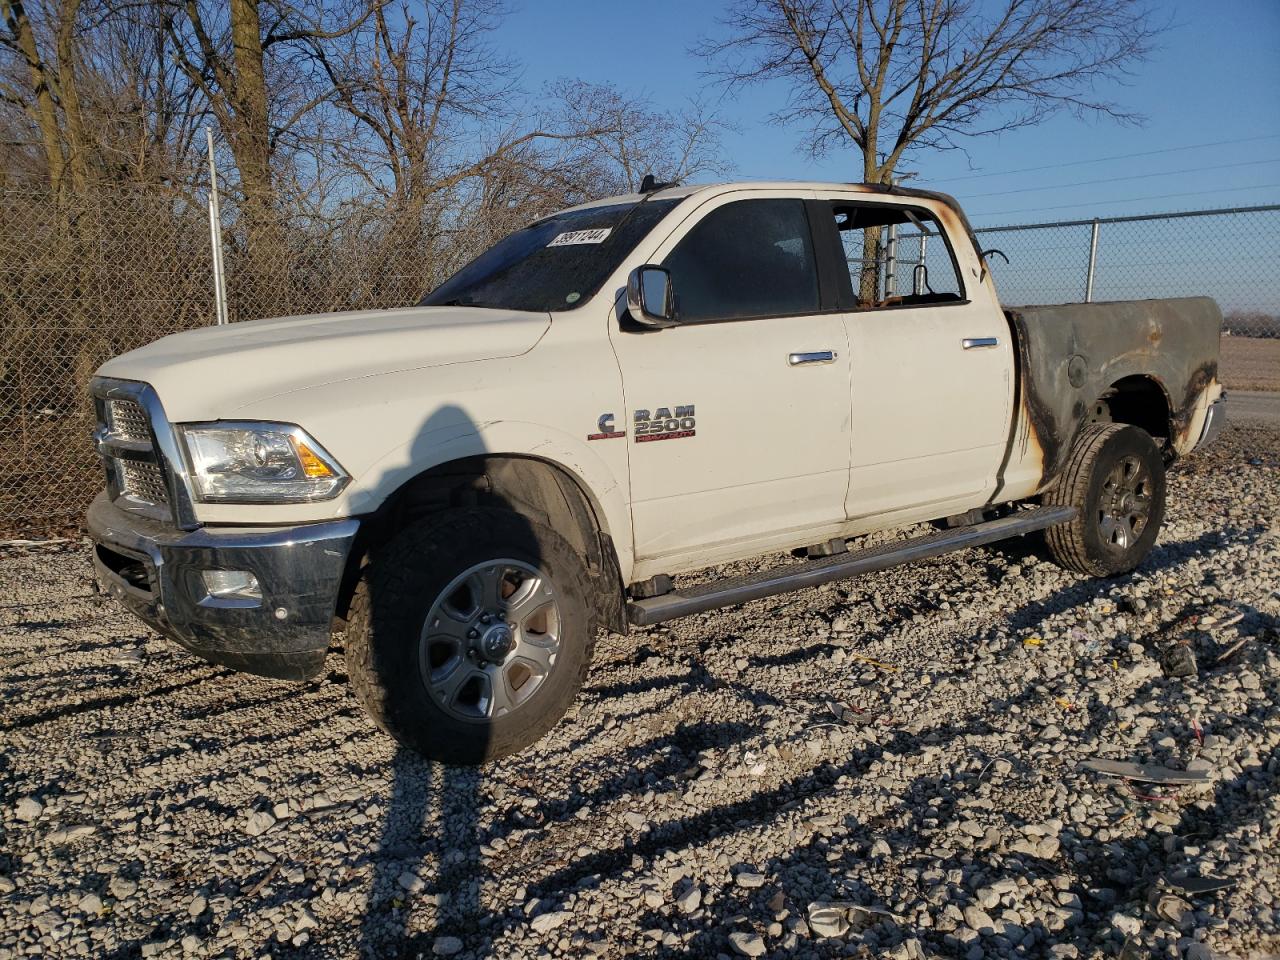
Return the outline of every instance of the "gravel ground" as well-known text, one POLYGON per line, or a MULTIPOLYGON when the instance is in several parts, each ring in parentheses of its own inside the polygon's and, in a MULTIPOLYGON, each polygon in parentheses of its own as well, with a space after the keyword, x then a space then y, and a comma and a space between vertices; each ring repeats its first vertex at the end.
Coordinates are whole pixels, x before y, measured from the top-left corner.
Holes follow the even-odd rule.
POLYGON ((0 560, 0 956, 480 956, 1093 957, 1258 957, 1280 952, 1280 519, 1280 430, 1233 424, 1211 451, 1172 475, 1170 518, 1157 548, 1138 574, 1102 583, 1062 572, 1026 542, 966 553, 604 641, 573 715, 530 751, 479 771, 434 768, 375 733, 347 690, 339 655, 322 681, 292 686, 205 665, 148 632, 92 588, 84 545, 7 551, 0 560), (1173 787, 1111 779, 1078 766, 1096 757, 1208 772, 1209 784, 1173 787), (1160 653, 1182 639, 1199 658, 1198 676, 1166 679, 1160 653), (1189 878, 1222 878, 1227 889, 1197 894, 1178 889, 1189 878), (1237 640, 1247 641, 1222 664, 1214 661, 1237 640))

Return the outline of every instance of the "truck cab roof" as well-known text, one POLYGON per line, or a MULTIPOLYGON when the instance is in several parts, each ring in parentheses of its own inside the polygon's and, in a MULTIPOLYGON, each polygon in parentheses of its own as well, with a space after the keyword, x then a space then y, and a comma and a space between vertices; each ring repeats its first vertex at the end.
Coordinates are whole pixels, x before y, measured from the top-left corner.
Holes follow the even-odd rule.
POLYGON ((602 198, 568 208, 572 210, 636 202, 649 198, 680 199, 699 194, 712 195, 737 190, 784 190, 807 191, 851 190, 872 194, 908 198, 924 198, 941 200, 954 209, 959 210, 958 202, 948 194, 905 187, 870 183, 810 181, 777 179, 779 180, 751 180, 729 181, 705 184, 689 184, 665 186, 647 193, 634 192, 602 198))

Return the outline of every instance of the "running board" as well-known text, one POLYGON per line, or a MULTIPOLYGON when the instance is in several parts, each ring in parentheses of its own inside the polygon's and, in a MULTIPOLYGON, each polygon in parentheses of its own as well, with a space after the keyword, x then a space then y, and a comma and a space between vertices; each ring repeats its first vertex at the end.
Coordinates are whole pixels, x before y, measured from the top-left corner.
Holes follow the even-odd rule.
POLYGON ((634 626, 649 626, 669 620, 808 587, 816 586, 1034 532, 1075 519, 1076 509, 1070 506, 1051 506, 1023 510, 995 520, 809 561, 784 565, 744 576, 702 583, 654 597, 630 601, 627 606, 628 618, 634 626))

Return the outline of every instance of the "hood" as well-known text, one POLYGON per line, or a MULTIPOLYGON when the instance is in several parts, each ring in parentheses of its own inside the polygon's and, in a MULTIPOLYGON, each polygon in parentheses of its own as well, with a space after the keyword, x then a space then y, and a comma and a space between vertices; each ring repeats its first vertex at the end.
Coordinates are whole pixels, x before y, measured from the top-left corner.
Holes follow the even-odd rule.
POLYGON ((111 360, 97 372, 101 376, 147 382, 155 388, 169 418, 175 422, 233 417, 237 409, 256 401, 323 384, 450 364, 516 356, 529 351, 549 328, 550 314, 463 307, 417 307, 408 309, 357 311, 288 317, 207 327, 174 334, 111 360))

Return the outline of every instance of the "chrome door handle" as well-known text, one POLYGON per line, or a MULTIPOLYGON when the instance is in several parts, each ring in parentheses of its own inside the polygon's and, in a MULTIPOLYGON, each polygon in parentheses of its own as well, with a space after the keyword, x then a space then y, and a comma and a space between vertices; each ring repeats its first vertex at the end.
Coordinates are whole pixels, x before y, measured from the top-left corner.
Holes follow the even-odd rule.
POLYGON ((969 350, 979 348, 997 347, 1000 341, 995 337, 978 337, 976 338, 964 338, 962 341, 962 349, 969 350))
POLYGON ((793 352, 788 355, 788 364, 794 366, 808 364, 833 362, 837 356, 836 352, 829 350, 802 352, 793 352))

